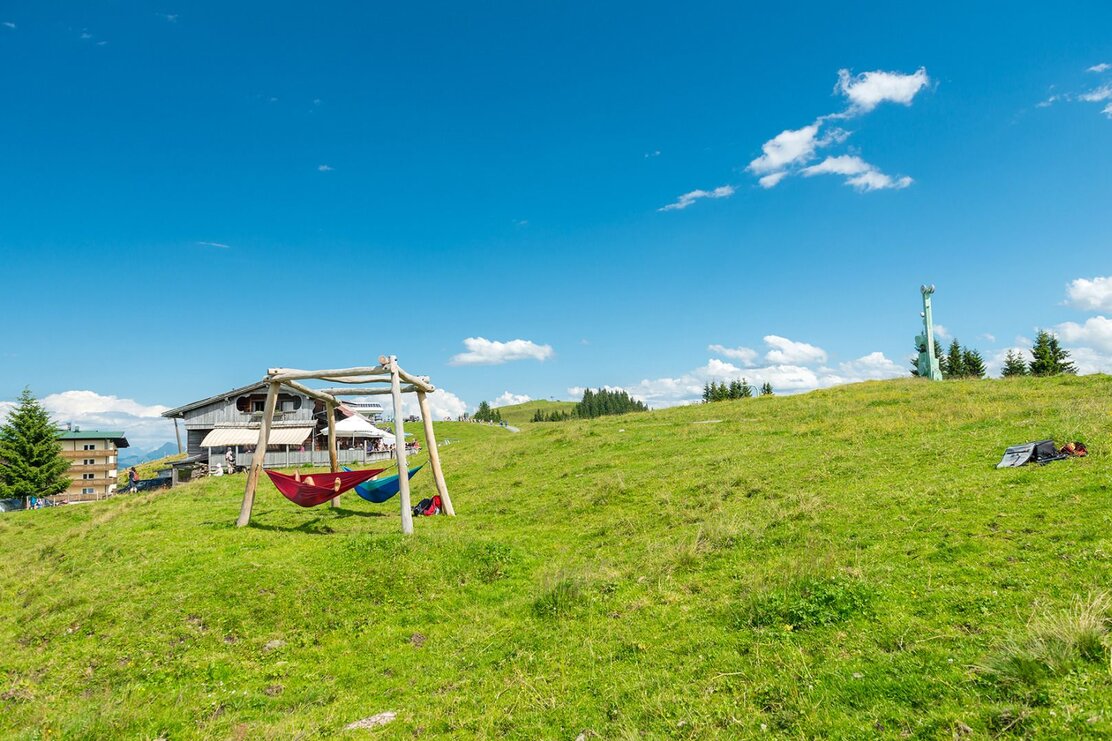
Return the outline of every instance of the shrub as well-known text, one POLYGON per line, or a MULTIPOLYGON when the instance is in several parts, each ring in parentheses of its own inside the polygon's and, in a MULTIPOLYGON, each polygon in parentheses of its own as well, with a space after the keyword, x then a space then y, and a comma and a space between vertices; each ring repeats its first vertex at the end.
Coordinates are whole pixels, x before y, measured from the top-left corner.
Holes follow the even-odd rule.
POLYGON ((754 596, 742 612, 742 623, 751 627, 784 627, 794 631, 819 626, 827 626, 842 622, 857 614, 867 614, 872 595, 866 584, 859 580, 838 575, 829 577, 807 577, 794 581, 783 587, 754 596))
POLYGON ((576 579, 565 577, 557 580, 553 586, 541 594, 533 603, 533 612, 537 617, 546 618, 559 618, 567 616, 573 612, 587 600, 582 586, 576 579))

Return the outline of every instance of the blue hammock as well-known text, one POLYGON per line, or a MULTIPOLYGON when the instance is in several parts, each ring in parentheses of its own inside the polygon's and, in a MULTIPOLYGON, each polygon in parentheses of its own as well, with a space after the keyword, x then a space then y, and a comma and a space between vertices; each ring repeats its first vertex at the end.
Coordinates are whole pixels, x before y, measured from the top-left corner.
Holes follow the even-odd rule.
MULTIPOLYGON (((374 503, 384 503, 398 493, 400 486, 398 474, 381 479, 372 480, 354 487, 354 491, 364 500, 374 503)), ((409 469, 409 478, 412 479, 424 464, 409 469)), ((351 470, 345 467, 345 471, 351 470)))

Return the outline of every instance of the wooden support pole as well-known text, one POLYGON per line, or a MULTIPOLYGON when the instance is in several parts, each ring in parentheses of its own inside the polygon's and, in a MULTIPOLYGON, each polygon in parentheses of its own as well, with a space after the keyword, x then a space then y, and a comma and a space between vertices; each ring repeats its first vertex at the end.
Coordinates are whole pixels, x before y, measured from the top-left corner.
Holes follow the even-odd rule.
POLYGON ((252 464, 247 479, 244 496, 239 517, 236 522, 237 527, 243 527, 249 524, 257 485, 264 464, 271 425, 273 418, 280 386, 277 382, 268 383, 268 389, 263 416, 260 426, 258 442, 252 458, 252 464))
MULTIPOLYGON (((322 391, 331 395, 340 396, 348 395, 357 396, 382 395, 392 394, 392 388, 352 388, 348 389, 342 388, 329 388, 322 391)), ((419 390, 416 386, 408 385, 401 388, 401 393, 410 393, 419 390)))
POLYGON ((342 369, 310 370, 312 371, 283 368, 273 368, 268 371, 268 381, 282 381, 306 379, 330 379, 337 380, 343 383, 357 383, 362 382, 353 379, 357 377, 364 377, 385 376, 389 375, 389 371, 381 365, 371 367, 358 367, 342 369))
POLYGON ((454 516, 454 511, 443 474, 433 427, 433 423, 425 391, 418 390, 417 395, 425 433, 428 450, 429 460, 438 494, 441 498, 445 513, 450 516, 454 516))
POLYGON ((178 454, 182 454, 184 451, 183 449, 180 431, 178 424, 178 419, 176 416, 174 419, 175 433, 177 442, 178 454))
POLYGON ((284 385, 315 400, 325 403, 340 403, 331 395, 308 387, 295 381, 289 380, 283 382, 284 385))
POLYGON ((391 386, 394 410, 394 428, 396 457, 398 466, 398 474, 402 528, 403 534, 413 534, 413 518, 410 501, 410 489, 408 471, 406 458, 400 380, 395 360, 392 355, 389 360, 391 371, 391 386))
MULTIPOLYGON (((329 460, 331 473, 337 473, 339 469, 338 462, 335 417, 335 405, 331 403, 326 403, 326 412, 328 424, 329 436, 329 460)), ((339 506, 339 496, 335 496, 331 501, 330 506, 334 508, 339 506)))
POLYGON ((409 374, 402 369, 398 367, 398 374, 401 380, 426 392, 430 392, 435 391, 435 387, 425 379, 409 374))

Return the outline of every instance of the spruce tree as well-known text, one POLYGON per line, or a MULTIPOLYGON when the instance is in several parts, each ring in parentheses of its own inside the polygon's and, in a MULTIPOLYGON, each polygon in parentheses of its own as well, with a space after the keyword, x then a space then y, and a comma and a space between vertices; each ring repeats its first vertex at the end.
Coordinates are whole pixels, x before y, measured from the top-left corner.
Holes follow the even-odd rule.
POLYGON ((1009 350, 1005 357, 1001 375, 1004 377, 1011 377, 1028 375, 1028 366, 1019 352, 1013 350, 1009 350))
POLYGON ((26 499, 32 496, 53 496, 66 491, 72 481, 68 475, 69 462, 61 456, 61 446, 57 439, 57 426, 26 387, 20 397, 18 406, 0 428, 0 497, 26 499))
POLYGON ((761 387, 760 391, 760 395, 764 396, 767 395, 773 395, 773 389, 770 383, 766 381, 761 387))
POLYGON ((1076 374, 1076 369, 1069 359, 1070 354, 1060 346, 1058 338, 1047 330, 1040 330, 1032 350, 1033 359, 1029 367, 1030 374, 1034 376, 1050 376, 1062 374, 1076 374))
POLYGON ((961 346, 956 338, 952 340, 946 355, 946 369, 943 374, 948 378, 962 378, 967 375, 964 363, 964 359, 961 346))
POLYGON ((748 384, 747 380, 743 378, 740 382, 739 387, 739 398, 751 398, 753 395, 753 387, 748 384))
POLYGON ((986 373, 986 367, 982 355, 975 349, 963 348, 962 355, 965 377, 981 379, 985 377, 986 373))

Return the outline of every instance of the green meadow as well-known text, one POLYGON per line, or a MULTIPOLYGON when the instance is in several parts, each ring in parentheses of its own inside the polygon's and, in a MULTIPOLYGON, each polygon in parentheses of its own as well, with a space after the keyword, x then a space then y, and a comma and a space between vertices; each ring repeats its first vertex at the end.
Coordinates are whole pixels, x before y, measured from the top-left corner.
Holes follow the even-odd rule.
MULTIPOLYGON (((526 426, 520 434, 481 424, 437 423, 446 475, 458 517, 418 518, 412 538, 399 534, 397 500, 374 506, 348 494, 337 508, 297 509, 262 480, 251 527, 235 529, 244 475, 207 479, 165 492, 0 516, 0 736, 11 738, 381 738, 504 737, 530 739, 621 738, 1108 738, 1112 733, 1112 470, 1109 465, 1112 377, 929 382, 910 379, 853 385, 791 397, 764 397, 594 420, 526 426), (1007 470, 993 468, 1007 445, 1046 438, 1086 441, 1090 457, 1007 470), (373 730, 344 730, 348 724, 389 710, 397 719, 373 730)), ((425 470, 414 481, 414 500, 432 494, 431 478, 425 470)))
POLYGON ((508 406, 496 407, 506 424, 517 426, 531 422, 537 410, 541 410, 545 414, 550 414, 554 412, 572 412, 577 403, 573 401, 535 400, 508 406))

